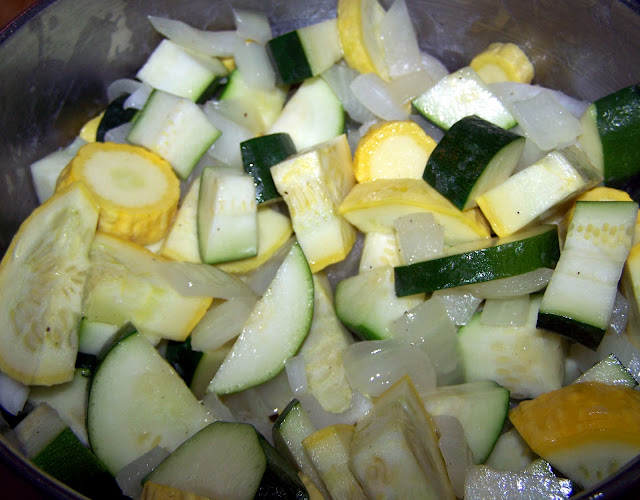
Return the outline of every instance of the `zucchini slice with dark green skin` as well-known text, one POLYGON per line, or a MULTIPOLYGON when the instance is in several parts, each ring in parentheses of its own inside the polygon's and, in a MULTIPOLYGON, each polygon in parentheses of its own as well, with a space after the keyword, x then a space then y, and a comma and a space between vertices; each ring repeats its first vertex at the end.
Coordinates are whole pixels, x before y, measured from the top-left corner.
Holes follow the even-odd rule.
POLYGON ((469 209, 476 205, 475 198, 508 178, 516 167, 525 144, 525 138, 502 128, 477 116, 473 115, 459 120, 447 131, 430 156, 422 177, 461 210, 469 209))
POLYGON ((100 121, 96 134, 96 142, 105 142, 105 135, 108 131, 125 123, 131 122, 137 112, 137 110, 133 108, 124 109, 124 104, 129 96, 127 93, 116 98, 108 105, 102 118, 100 121))
POLYGON ((456 246, 451 248, 446 255, 430 260, 403 266, 395 267, 395 289, 398 297, 493 280, 518 275, 543 267, 554 268, 560 256, 557 225, 541 225, 534 228, 520 232, 508 237, 491 239, 456 246))

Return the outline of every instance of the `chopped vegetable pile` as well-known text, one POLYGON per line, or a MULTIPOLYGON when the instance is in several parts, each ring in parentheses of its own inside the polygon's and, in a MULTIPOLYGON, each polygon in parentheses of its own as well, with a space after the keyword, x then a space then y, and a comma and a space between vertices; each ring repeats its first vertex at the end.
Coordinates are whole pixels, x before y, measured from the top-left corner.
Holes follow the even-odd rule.
POLYGON ((535 68, 522 47, 496 41, 454 72, 420 49, 405 0, 395 0, 387 10, 375 0, 338 0, 336 17, 274 37, 264 13, 235 9, 236 31, 199 30, 178 20, 150 16, 149 22, 164 37, 135 76, 110 83, 107 109, 83 127, 74 143, 32 164, 31 170, 40 205, 23 223, 0 264, 0 398, 9 433, 38 467, 90 498, 272 498, 565 498, 597 484, 640 454, 640 241, 638 205, 619 185, 639 178, 640 166, 640 83, 587 103, 535 84, 535 68))

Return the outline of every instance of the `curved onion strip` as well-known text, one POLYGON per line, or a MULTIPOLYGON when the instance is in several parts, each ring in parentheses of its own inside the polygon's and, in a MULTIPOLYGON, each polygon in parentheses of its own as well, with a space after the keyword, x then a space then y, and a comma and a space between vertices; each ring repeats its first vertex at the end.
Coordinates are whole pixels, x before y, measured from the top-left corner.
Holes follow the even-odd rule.
POLYGON ((233 417, 232 413, 227 406, 223 403, 215 392, 207 392, 202 399, 202 404, 214 415, 217 420, 232 421, 233 417))
POLYGON ((401 102, 397 102, 391 92, 389 85, 385 82, 377 75, 372 73, 358 75, 352 82, 350 86, 353 93, 360 102, 370 111, 377 116, 385 120, 404 120, 408 118, 409 114, 409 110, 401 102))
POLYGON ((149 97, 153 89, 151 86, 146 83, 142 83, 125 101, 123 108, 127 109, 132 108, 140 110, 143 108, 149 97))
POLYGON ((350 86, 352 81, 361 73, 345 65, 340 64, 336 64, 324 72, 321 76, 332 89, 341 101, 345 110, 350 117, 355 121, 363 124, 369 121, 375 120, 375 116, 356 98, 350 86))
POLYGON ((280 266, 284 260, 295 241, 295 237, 291 237, 273 256, 259 267, 246 276, 246 280, 247 284, 257 295, 261 296, 264 294, 274 278, 280 266))
POLYGON ((233 9, 233 13, 237 30, 237 35, 244 39, 249 39, 264 44, 273 38, 270 24, 267 17, 264 13, 249 10, 239 9, 233 9))
POLYGON ((0 405, 9 413, 16 416, 23 408, 29 394, 29 387, 17 381, 5 374, 0 372, 0 405))
POLYGON ((405 74, 389 82, 389 86, 390 92, 396 102, 401 102, 406 103, 421 95, 433 86, 438 81, 429 76, 426 70, 420 70, 415 72, 405 74))
POLYGON ((458 287, 460 291, 468 292, 476 296, 484 298, 502 298, 528 294, 536 292, 546 287, 551 277, 553 270, 546 268, 540 268, 533 271, 516 276, 489 281, 482 283, 471 285, 467 285, 463 287, 458 287))
POLYGON ((529 295, 516 296, 500 299, 487 299, 481 314, 481 323, 491 326, 502 327, 514 327, 523 326, 527 324, 529 318, 530 304, 529 295))
POLYGON ((216 128, 222 132, 220 136, 213 144, 208 152, 208 154, 226 165, 242 170, 242 161, 240 143, 253 137, 252 132, 224 115, 216 109, 216 105, 213 101, 209 101, 204 106, 204 111, 208 119, 216 128))
POLYGON ((431 79, 437 82, 449 74, 447 67, 436 57, 428 53, 423 51, 421 54, 421 69, 427 72, 431 79))
POLYGON ((433 419, 438 431, 440 437, 438 443, 444 459, 447 468, 447 472, 457 498, 464 498, 464 485, 466 476, 469 469, 473 464, 473 456, 464 435, 464 431, 458 419, 452 416, 446 415, 434 415, 433 419))
POLYGON ((157 446, 125 466, 116 474, 115 479, 124 494, 132 498, 140 498, 143 490, 142 481, 151 472, 163 461, 171 454, 165 449, 157 446))
POLYGON ((212 31, 198 30, 181 21, 155 16, 149 16, 148 18, 155 30, 164 36, 181 46, 201 53, 207 55, 221 57, 228 57, 233 55, 233 46, 236 36, 236 31, 212 31))
POLYGON ((275 88, 276 80, 276 74, 265 46, 259 43, 252 41, 248 41, 241 38, 237 37, 233 48, 236 65, 247 85, 264 90, 271 90, 275 88))
POLYGON ((203 351, 215 350, 221 347, 227 342, 235 338, 241 333, 245 323, 257 301, 257 297, 253 300, 238 299, 234 298, 220 303, 214 303, 200 321, 191 332, 191 345, 194 350, 203 351))
POLYGON ((137 80, 129 78, 122 78, 113 81, 107 88, 107 97, 109 102, 111 102, 117 98, 122 95, 128 95, 132 94, 140 88, 144 84, 137 80))
POLYGON ((133 126, 131 122, 128 122, 113 128, 109 130, 105 133, 105 142, 110 142, 120 144, 128 144, 127 137, 133 126))
POLYGON ((408 9, 404 0, 395 0, 384 16, 380 24, 380 32, 384 49, 385 61, 391 79, 418 71, 421 67, 422 61, 416 33, 412 23, 408 9))

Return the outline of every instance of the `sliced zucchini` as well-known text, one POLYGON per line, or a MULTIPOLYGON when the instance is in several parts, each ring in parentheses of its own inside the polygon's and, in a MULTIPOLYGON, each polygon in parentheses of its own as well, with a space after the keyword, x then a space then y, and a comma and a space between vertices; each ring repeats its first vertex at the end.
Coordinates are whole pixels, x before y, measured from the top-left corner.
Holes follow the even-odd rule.
POLYGON ((543 297, 538 318, 538 327, 554 331, 591 349, 596 350, 610 322, 622 269, 631 247, 638 208, 635 202, 604 202, 578 201, 576 205, 573 217, 569 227, 563 251, 543 297))
POLYGON ((413 101, 413 106, 426 118, 445 130, 449 129, 454 123, 467 116, 476 115, 505 129, 510 129, 516 125, 516 120, 500 101, 497 96, 492 93, 487 85, 471 67, 464 67, 440 80, 439 82, 413 101))
POLYGON ((557 225, 541 225, 504 238, 493 238, 452 247, 434 259, 395 268, 395 287, 398 297, 470 284, 480 283, 523 274, 541 268, 553 268, 560 257, 557 225))
POLYGON ((168 161, 181 179, 187 179, 196 164, 209 148, 222 133, 212 124, 198 105, 186 98, 182 98, 160 90, 155 90, 149 97, 127 137, 128 142, 146 147, 168 161))
POLYGON ((270 167, 279 163, 296 153, 295 147, 289 135, 285 133, 278 133, 258 137, 242 142, 240 145, 244 170, 253 177, 256 188, 256 199, 259 204, 282 198, 274 184, 270 171, 270 167))
POLYGON ((123 338, 108 350, 94 375, 91 385, 87 413, 87 423, 89 438, 92 448, 108 469, 114 475, 124 466, 156 446, 161 446, 171 451, 214 419, 198 401, 179 376, 148 341, 133 329, 125 330, 123 338))
POLYGON ((623 385, 632 388, 638 387, 638 382, 631 373, 620 361, 614 354, 611 354, 600 361, 575 380, 574 383, 589 382, 600 382, 612 385, 623 385))
POLYGON ((199 249, 197 227, 197 214, 200 185, 200 175, 193 180, 181 202, 176 215, 162 243, 159 253, 167 258, 175 260, 199 263, 202 262, 199 249))
POLYGON ((248 175, 227 174, 221 168, 205 167, 202 172, 199 192, 197 220, 198 239, 201 259, 204 263, 213 264, 253 257, 257 254, 258 243, 256 189, 252 177, 248 175))
POLYGON ((476 313, 466 325, 460 328, 458 333, 460 353, 466 382, 492 380, 510 391, 512 397, 518 399, 535 397, 540 394, 560 388, 564 378, 564 343, 561 337, 545 330, 537 329, 535 325, 541 299, 539 295, 531 298, 529 316, 526 325, 517 327, 501 327, 482 325, 480 312, 476 313))
POLYGON ((93 355, 97 355, 101 350, 114 336, 120 326, 98 321, 92 321, 85 317, 81 320, 78 332, 78 349, 79 353, 93 355))
POLYGON ((342 53, 336 19, 331 19, 306 26, 297 30, 286 33, 270 40, 266 45, 277 74, 278 82, 284 84, 293 84, 321 74, 342 58, 342 53))
POLYGON ((461 210, 465 210, 477 205, 476 198, 507 179, 515 169, 524 148, 525 138, 504 129, 477 116, 467 116, 452 125, 430 155, 422 177, 461 210))
POLYGON ((166 360, 185 382, 189 386, 191 386, 195 373, 204 356, 203 352, 193 350, 191 346, 191 341, 190 337, 183 341, 179 342, 175 341, 168 341, 164 355, 166 360))
POLYGON ((203 399, 207 393, 207 389, 210 382, 233 346, 233 341, 229 341, 217 349, 209 351, 204 351, 199 361, 196 366, 191 380, 190 389, 198 399, 203 399))
POLYGON ((384 266, 352 276, 339 282, 336 289, 335 298, 336 314, 342 322, 366 340, 378 340, 391 338, 393 335, 392 324, 404 314, 420 304, 424 299, 424 295, 419 292, 414 295, 401 297, 396 295, 397 288, 394 284, 394 271, 390 266, 384 266))
POLYGON ((296 150, 301 151, 343 134, 345 125, 344 118, 344 110, 341 102, 328 84, 320 77, 314 77, 303 82, 286 104, 280 115, 267 132, 267 134, 282 133, 288 133, 293 141, 296 150))
POLYGON ((484 462, 491 452, 501 433, 509 408, 509 390, 494 382, 486 380, 455 385, 438 387, 435 392, 421 395, 426 410, 431 416, 448 415, 457 418, 463 428, 466 440, 473 454, 474 463, 479 464, 484 462))
POLYGON ((98 126, 95 137, 95 140, 99 142, 104 142, 106 133, 110 130, 123 124, 131 122, 138 111, 134 108, 124 108, 124 105, 129 95, 125 94, 120 96, 115 99, 108 105, 103 114, 98 126))
POLYGON ((209 386, 208 391, 220 394, 227 394, 244 390, 269 380, 277 375, 284 367, 285 361, 296 353, 307 335, 310 327, 313 314, 313 281, 307 260, 299 245, 294 243, 264 296, 258 301, 231 351, 227 356, 209 386), (290 311, 285 316, 282 311, 290 311))
POLYGON ((583 134, 577 139, 593 164, 603 173, 605 182, 608 184, 626 180, 640 172, 640 85, 633 85, 617 91, 594 102, 584 113, 581 119, 583 134))

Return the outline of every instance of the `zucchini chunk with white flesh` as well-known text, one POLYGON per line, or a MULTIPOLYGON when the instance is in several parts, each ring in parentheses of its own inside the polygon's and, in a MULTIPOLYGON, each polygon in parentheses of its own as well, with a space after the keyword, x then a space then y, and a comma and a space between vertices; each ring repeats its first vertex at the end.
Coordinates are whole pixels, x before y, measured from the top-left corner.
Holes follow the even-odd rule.
POLYGON ((351 446, 350 467, 369 498, 416 498, 442 500, 455 498, 447 473, 445 463, 440 451, 434 424, 409 378, 405 376, 383 393, 376 401, 372 410, 358 422, 351 446))
POLYGON ((191 331, 204 315, 213 300, 209 297, 190 297, 182 295, 167 282, 157 276, 158 269, 171 263, 139 245, 100 233, 97 233, 90 251, 90 269, 85 289, 85 296, 83 306, 83 314, 88 320, 105 322, 121 326, 130 321, 134 323, 140 332, 155 343, 161 338, 180 341, 186 339, 191 331))
POLYGON ((256 190, 252 177, 246 174, 239 175, 225 173, 223 168, 207 167, 202 170, 198 203, 197 222, 200 255, 204 263, 212 264, 254 257, 257 253, 258 240, 256 190))
POLYGON ((342 58, 342 50, 339 38, 336 19, 330 19, 322 22, 306 26, 297 30, 286 33, 270 40, 266 46, 277 73, 278 83, 287 84, 297 83, 320 74, 331 67, 335 63, 342 58))
POLYGON ((18 424, 14 430, 18 440, 22 445, 28 458, 39 468, 79 492, 92 498, 103 499, 123 498, 115 481, 104 465, 78 438, 61 418, 55 410, 45 403, 41 403, 18 424))
POLYGON ((489 455, 501 433, 509 408, 509 391, 493 381, 481 381, 455 385, 438 387, 433 393, 421 394, 422 400, 428 413, 432 416, 445 415, 456 417, 462 426, 466 440, 473 454, 474 464, 483 463, 489 455))
POLYGON ((300 245, 294 243, 265 294, 258 301, 245 324, 242 332, 209 385, 209 391, 222 395, 242 391, 271 379, 284 369, 285 361, 296 353, 307 335, 312 321, 314 297, 314 286, 309 266, 300 245))
POLYGON ((587 108, 581 119, 583 134, 577 139, 591 161, 603 174, 606 184, 627 180, 640 172, 640 85, 633 85, 617 91, 596 101, 587 108))
POLYGON ((165 485, 206 498, 225 498, 237 500, 247 500, 263 498, 309 498, 306 490, 288 463, 284 461, 262 436, 249 424, 217 421, 208 425, 182 444, 153 471, 144 481, 165 485), (242 478, 242 480, 230 480, 230 478, 242 478))
POLYGON ((563 338, 550 332, 536 328, 536 320, 541 299, 540 295, 531 297, 526 325, 522 326, 503 327, 484 325, 481 320, 481 312, 477 312, 465 326, 461 327, 458 333, 460 354, 466 381, 470 382, 488 380, 492 380, 510 391, 512 397, 520 399, 528 397, 535 397, 542 393, 561 388, 564 377, 564 365, 565 351, 563 338))
POLYGON ((598 202, 578 201, 570 224, 562 253, 544 295, 538 318, 538 326, 558 333, 595 351, 610 323, 621 273, 631 247, 639 205, 633 202, 598 202))
POLYGON ((522 402, 509 412, 509 418, 531 449, 567 477, 584 488, 588 488, 614 473, 640 453, 640 428, 637 423, 640 412, 640 391, 624 386, 615 386, 594 381, 567 385, 560 389, 541 395, 535 399, 522 402))
POLYGON ((541 225, 504 238, 493 238, 451 247, 442 254, 433 259, 395 268, 395 289, 399 297, 464 285, 480 283, 518 275, 542 268, 554 268, 560 257, 560 252, 557 225, 541 225))
POLYGON ((77 329, 82 316, 82 299, 89 266, 89 252, 98 220, 98 207, 87 189, 81 183, 75 183, 52 197, 33 211, 20 227, 0 263, 0 320, 3 326, 0 330, 0 371, 25 385, 52 385, 72 380, 78 347, 77 329))
POLYGON ((466 210, 476 205, 476 198, 507 179, 515 169, 524 148, 525 138, 502 128, 476 116, 469 116, 458 121, 449 129, 430 155, 422 176, 425 180, 461 210, 466 210))
POLYGON ((203 94, 218 77, 225 76, 228 72, 226 68, 221 61, 214 57, 207 56, 190 51, 165 38, 156 48, 136 75, 138 79, 156 89, 195 101, 203 94))
POLYGON ((146 339, 129 326, 125 326, 120 333, 121 340, 108 350, 95 372, 90 390, 87 414, 87 422, 89 438, 92 448, 108 469, 114 475, 124 466, 156 446, 161 446, 171 451, 214 419, 198 401, 180 377, 146 339))
POLYGON ((181 179, 187 179, 196 164, 220 135, 220 131, 212 124, 198 105, 186 98, 182 98, 160 90, 155 90, 149 97, 143 109, 137 117, 133 126, 127 137, 128 142, 145 147, 167 160, 181 179))
POLYGON ((414 295, 401 297, 396 294, 397 287, 394 286, 394 272, 392 267, 384 266, 354 275, 339 282, 336 289, 335 298, 336 314, 341 321, 364 339, 371 340, 381 340, 393 337, 393 323, 409 311, 423 302, 424 294, 418 292, 414 295))
POLYGON ((344 134, 298 154, 272 167, 271 172, 275 185, 288 207, 296 237, 308 260, 313 274, 331 264, 343 260, 349 253, 355 241, 356 231, 338 212, 338 207, 355 182, 353 174, 350 147, 344 134))
POLYGON ((301 151, 343 134, 345 125, 344 110, 341 102, 328 84, 320 77, 314 77, 303 82, 293 95, 287 102, 278 118, 268 130, 266 134, 283 133, 288 133, 292 140, 297 151, 301 151))
POLYGON ((192 182, 183 198, 172 223, 167 232, 160 249, 159 254, 170 259, 198 263, 202 263, 199 250, 197 226, 197 215, 201 176, 197 176, 192 182))
POLYGON ((496 95, 492 93, 487 85, 471 67, 466 67, 446 76, 435 85, 413 101, 413 105, 424 117, 445 130, 449 129, 454 123, 467 116, 476 115, 505 129, 510 129, 516 125, 516 120, 501 102, 496 95))
POLYGON ((243 142, 240 145, 244 170, 253 177, 256 188, 256 199, 259 204, 282 198, 275 186, 269 169, 297 152, 289 135, 285 133, 278 133, 253 138, 243 142))
POLYGON ((578 148, 573 146, 562 150, 552 151, 540 160, 517 173, 477 198, 477 202, 495 232, 499 236, 506 236, 515 232, 547 214, 549 210, 572 197, 593 187, 602 180, 602 176, 595 170, 586 157, 578 148))

